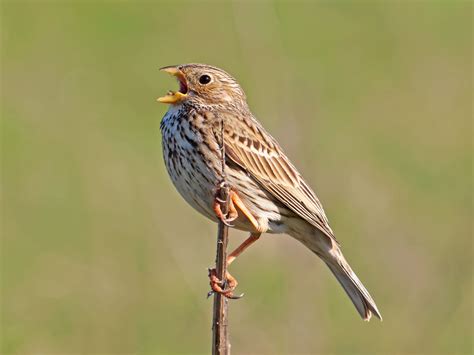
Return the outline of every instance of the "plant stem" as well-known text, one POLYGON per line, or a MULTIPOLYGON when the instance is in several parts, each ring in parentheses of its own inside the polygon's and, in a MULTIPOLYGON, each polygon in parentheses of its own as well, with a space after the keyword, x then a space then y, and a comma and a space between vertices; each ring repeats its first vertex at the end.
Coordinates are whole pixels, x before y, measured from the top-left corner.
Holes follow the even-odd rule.
MULTIPOLYGON (((214 293, 213 314, 213 324, 212 328, 213 334, 212 355, 230 355, 230 347, 228 329, 228 299, 218 292, 214 293)), ((218 231, 216 253, 216 269, 217 277, 221 280, 225 280, 226 271, 227 265, 226 266, 228 238, 228 227, 221 220, 218 225, 218 231)), ((222 204, 224 216, 227 214, 229 194, 229 189, 226 184, 222 184, 219 188, 218 194, 222 201, 227 201, 227 203, 222 204)))

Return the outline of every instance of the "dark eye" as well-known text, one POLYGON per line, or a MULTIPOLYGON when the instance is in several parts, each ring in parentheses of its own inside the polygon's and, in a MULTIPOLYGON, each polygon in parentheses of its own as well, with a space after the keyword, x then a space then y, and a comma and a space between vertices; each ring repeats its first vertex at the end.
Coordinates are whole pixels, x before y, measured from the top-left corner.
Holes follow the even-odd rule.
POLYGON ((211 78, 209 75, 204 74, 199 77, 199 82, 204 85, 208 84, 209 82, 210 84, 211 78))

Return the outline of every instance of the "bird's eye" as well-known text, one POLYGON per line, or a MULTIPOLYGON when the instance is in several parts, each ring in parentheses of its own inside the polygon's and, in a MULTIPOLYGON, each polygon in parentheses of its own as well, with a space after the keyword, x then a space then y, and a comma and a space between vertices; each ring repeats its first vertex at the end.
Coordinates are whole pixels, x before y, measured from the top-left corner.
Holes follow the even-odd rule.
POLYGON ((205 85, 211 82, 211 77, 209 75, 205 74, 199 77, 199 82, 204 85, 205 85))

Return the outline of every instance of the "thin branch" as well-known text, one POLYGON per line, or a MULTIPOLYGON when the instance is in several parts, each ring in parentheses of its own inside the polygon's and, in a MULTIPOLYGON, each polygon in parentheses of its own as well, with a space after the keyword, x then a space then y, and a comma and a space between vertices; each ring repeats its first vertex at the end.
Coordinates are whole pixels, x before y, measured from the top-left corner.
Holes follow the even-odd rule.
MULTIPOLYGON (((214 293, 213 314, 213 324, 212 329, 213 333, 212 346, 212 355, 230 355, 230 348, 228 328, 228 299, 218 292, 214 293)), ((219 280, 225 280, 227 271, 226 258, 227 260, 228 228, 222 221, 219 221, 218 228, 216 255, 216 273, 219 280)), ((218 187, 216 197, 225 202, 221 204, 222 215, 227 216, 229 207, 230 188, 226 181, 225 170, 225 157, 224 134, 224 127, 223 120, 221 120, 220 135, 221 167, 221 181, 218 187)))

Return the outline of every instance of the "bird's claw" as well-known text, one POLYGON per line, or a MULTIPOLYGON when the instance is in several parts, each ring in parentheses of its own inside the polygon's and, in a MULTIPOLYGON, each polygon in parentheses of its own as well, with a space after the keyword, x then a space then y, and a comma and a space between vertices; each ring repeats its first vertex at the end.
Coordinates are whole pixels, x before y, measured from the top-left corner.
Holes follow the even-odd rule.
POLYGON ((227 202, 226 200, 219 198, 221 197, 216 196, 215 199, 216 201, 222 204, 227 202))
POLYGON ((233 225, 229 222, 232 222, 237 219, 238 215, 233 213, 231 210, 226 217, 223 217, 220 219, 225 225, 229 227, 233 227, 235 225, 233 225))
POLYGON ((220 221, 225 225, 229 227, 234 227, 234 225, 229 223, 235 219, 228 219, 222 218, 220 221))
POLYGON ((208 298, 215 293, 220 293, 225 297, 231 299, 241 299, 244 295, 243 293, 239 295, 234 295, 233 292, 237 286, 238 283, 236 279, 227 272, 224 282, 218 278, 217 273, 215 267, 214 269, 209 269, 209 274, 208 274, 210 281, 211 291, 207 295, 208 298))
POLYGON ((234 221, 238 217, 238 213, 233 204, 232 200, 230 199, 227 201, 221 198, 216 194, 214 198, 214 211, 219 220, 225 225, 229 227, 233 227, 233 226, 230 222, 234 221), (222 210, 222 205, 226 204, 227 202, 229 207, 228 212, 227 214, 224 214, 222 210))

